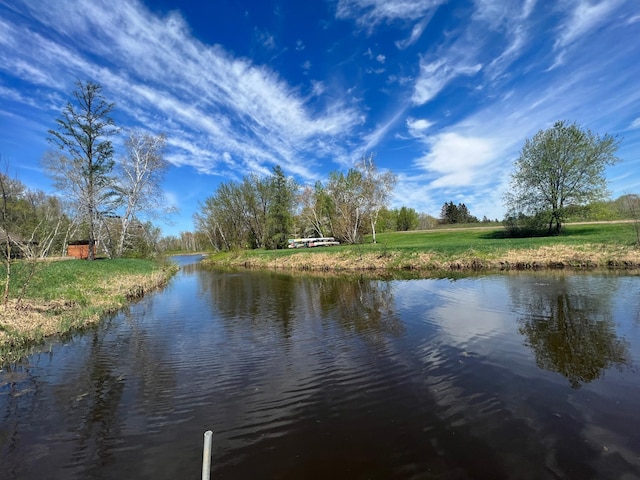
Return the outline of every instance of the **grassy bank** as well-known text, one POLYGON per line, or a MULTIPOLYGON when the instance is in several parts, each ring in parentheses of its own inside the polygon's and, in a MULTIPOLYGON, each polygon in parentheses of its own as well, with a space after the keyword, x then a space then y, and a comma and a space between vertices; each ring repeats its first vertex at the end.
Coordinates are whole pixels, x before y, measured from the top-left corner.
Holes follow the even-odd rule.
MULTIPOLYGON (((142 259, 95 260, 94 261, 64 260, 35 263, 35 273, 23 295, 20 289, 34 264, 18 262, 13 265, 9 304, 5 307, 0 305, 0 364, 21 357, 32 346, 40 344, 48 336, 66 333, 96 324, 106 314, 118 310, 132 300, 165 283, 177 269, 173 266, 142 259)), ((0 287, 4 292, 5 269, 0 265, 0 287)))
POLYGON ((212 255, 207 261, 218 266, 234 267, 337 271, 350 270, 438 270, 558 268, 640 268, 640 250, 635 243, 636 237, 632 223, 604 223, 594 224, 568 225, 562 235, 546 237, 510 238, 501 227, 441 229, 420 231, 386 233, 377 235, 377 243, 372 245, 370 238, 360 245, 343 245, 336 247, 271 251, 259 250, 224 253, 212 255))

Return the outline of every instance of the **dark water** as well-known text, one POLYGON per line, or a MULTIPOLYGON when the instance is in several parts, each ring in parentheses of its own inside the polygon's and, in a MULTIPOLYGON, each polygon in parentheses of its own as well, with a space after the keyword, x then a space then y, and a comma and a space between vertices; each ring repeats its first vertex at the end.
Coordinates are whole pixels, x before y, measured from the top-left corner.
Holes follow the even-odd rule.
POLYGON ((255 479, 640 479, 640 277, 629 275, 514 274, 470 278, 384 281, 353 278, 290 276, 271 272, 216 273, 178 259, 185 267, 165 290, 147 297, 94 330, 0 371, 0 479, 200 479, 203 432, 214 429, 212 478, 255 479))

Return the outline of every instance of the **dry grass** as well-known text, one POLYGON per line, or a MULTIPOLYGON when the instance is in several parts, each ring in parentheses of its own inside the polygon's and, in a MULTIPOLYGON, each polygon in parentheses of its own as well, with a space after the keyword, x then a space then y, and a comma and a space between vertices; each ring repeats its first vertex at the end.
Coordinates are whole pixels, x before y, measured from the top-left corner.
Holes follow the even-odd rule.
POLYGON ((604 246, 600 244, 586 244, 575 246, 559 244, 528 249, 512 249, 493 254, 478 255, 472 250, 452 258, 441 253, 428 251, 407 253, 398 251, 370 252, 343 251, 339 252, 304 252, 278 257, 242 256, 224 261, 227 266, 235 267, 314 271, 354 271, 377 270, 471 270, 490 269, 496 270, 515 269, 567 268, 583 269, 588 268, 640 268, 640 250, 629 246, 604 246))
POLYGON ((44 338, 54 335, 63 334, 75 329, 84 328, 97 324, 105 314, 116 311, 131 301, 141 297, 147 292, 157 288, 167 282, 174 270, 162 269, 149 274, 122 275, 110 280, 106 280, 84 291, 83 303, 61 299, 51 301, 36 299, 10 300, 6 307, 0 306, 0 364, 13 360, 21 356, 23 347, 41 342, 44 338))

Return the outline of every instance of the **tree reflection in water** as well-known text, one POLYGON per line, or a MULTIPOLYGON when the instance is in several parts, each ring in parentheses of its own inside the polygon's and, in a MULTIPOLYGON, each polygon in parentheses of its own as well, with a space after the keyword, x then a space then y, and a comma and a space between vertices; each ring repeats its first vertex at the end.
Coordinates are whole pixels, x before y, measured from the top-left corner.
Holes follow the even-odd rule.
MULTIPOLYGON (((540 368, 559 373, 568 379, 571 386, 576 389, 602 376, 607 369, 614 367, 619 369, 630 363, 628 344, 624 339, 617 336, 615 325, 612 319, 611 299, 614 293, 607 289, 580 288, 579 283, 589 281, 588 277, 561 275, 554 277, 548 276, 541 282, 539 277, 534 276, 516 284, 522 287, 526 284, 526 288, 512 289, 513 303, 522 310, 519 332, 526 337, 525 345, 531 348, 536 358, 536 363, 540 368)), ((600 287, 604 284, 614 287, 615 283, 600 282, 600 287)))
POLYGON ((370 279, 363 276, 343 277, 328 275, 291 272, 286 274, 267 271, 254 271, 231 274, 210 275, 207 282, 201 282, 202 288, 211 300, 214 311, 221 312, 223 318, 233 318, 251 321, 254 325, 275 322, 281 324, 284 336, 289 336, 299 320, 298 315, 316 314, 318 318, 331 318, 342 328, 356 334, 365 340, 374 343, 383 343, 387 335, 397 336, 403 332, 404 326, 396 314, 392 285, 388 282, 370 279))

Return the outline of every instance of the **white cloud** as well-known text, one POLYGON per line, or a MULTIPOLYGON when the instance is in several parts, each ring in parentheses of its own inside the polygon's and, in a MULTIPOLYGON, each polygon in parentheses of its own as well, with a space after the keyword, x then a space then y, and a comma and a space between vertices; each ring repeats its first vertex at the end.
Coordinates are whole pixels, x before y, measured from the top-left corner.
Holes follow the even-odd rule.
POLYGON ((421 61, 420 70, 420 75, 416 81, 413 94, 412 99, 415 104, 420 105, 427 103, 440 93, 451 80, 461 75, 466 75, 470 76, 475 74, 483 67, 479 64, 471 65, 466 65, 462 63, 456 64, 447 63, 447 60, 438 60, 428 63, 421 61))
POLYGON ((386 59, 385 55, 380 54, 376 56, 376 60, 380 63, 384 64, 386 59))
POLYGON ((363 25, 375 25, 379 23, 398 19, 403 20, 413 20, 420 19, 444 3, 444 0, 339 0, 337 5, 336 16, 339 18, 353 18, 363 25))
POLYGON ((412 45, 420 38, 428 23, 430 17, 426 20, 424 20, 414 25, 410 35, 407 39, 398 41, 395 42, 397 48, 401 50, 407 48, 412 45))
POLYGON ((415 43, 421 35, 437 10, 447 0, 338 0, 336 11, 336 18, 343 19, 354 19, 360 27, 372 32, 377 25, 397 21, 403 24, 407 22, 418 22, 413 26, 410 38, 396 42, 397 48, 403 49, 415 43))
POLYGON ((477 169, 495 158, 495 149, 492 141, 487 138, 467 137, 455 132, 448 132, 437 135, 431 140, 432 145, 429 153, 416 161, 416 165, 423 169, 438 174, 438 178, 432 182, 432 187, 457 186, 463 186, 470 185, 477 176, 477 169))
POLYGON ((432 127, 434 123, 425 119, 421 119, 407 118, 406 122, 410 135, 415 138, 424 139, 426 134, 426 131, 432 127))
POLYGON ((580 0, 575 3, 575 7, 572 11, 567 21, 559 27, 560 34, 554 46, 559 49, 566 47, 581 37, 586 35, 595 28, 606 21, 609 15, 621 2, 620 0, 603 0, 598 3, 594 3, 588 0, 580 0))
POLYGON ((398 121, 403 115, 406 110, 406 107, 402 107, 392 115, 382 124, 377 126, 374 131, 364 137, 363 145, 356 152, 356 156, 359 158, 373 149, 383 140, 391 128, 395 126, 398 121))
MULTIPOLYGON (((219 46, 206 45, 192 37, 183 18, 177 13, 156 17, 139 2, 120 3, 116 9, 108 0, 87 2, 51 2, 37 6, 23 5, 24 15, 34 17, 51 36, 47 39, 26 26, 12 25, 0 21, 0 69, 27 81, 53 90, 63 98, 67 97, 76 78, 94 78, 103 85, 105 96, 114 101, 120 111, 132 116, 133 122, 142 124, 155 117, 157 124, 172 126, 165 132, 177 150, 173 157, 176 163, 189 164, 201 171, 212 172, 220 160, 220 149, 231 152, 238 162, 279 163, 309 179, 316 175, 298 162, 300 151, 321 151, 332 156, 342 153, 339 139, 361 123, 361 113, 335 97, 312 109, 304 97, 269 68, 232 56, 219 46), (62 39, 62 43, 55 43, 50 38, 62 39)), ((264 46, 274 45, 273 36, 264 35, 264 46)), ((322 95, 322 89, 314 87, 315 95, 322 95)))
POLYGON ((638 118, 636 118, 631 124, 629 128, 634 129, 640 129, 640 117, 638 118))

